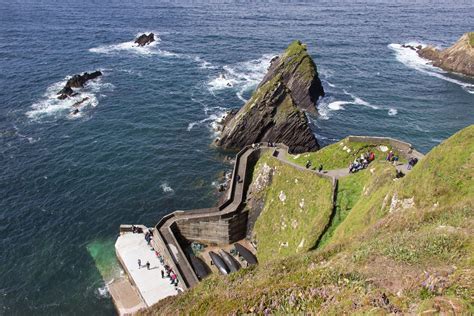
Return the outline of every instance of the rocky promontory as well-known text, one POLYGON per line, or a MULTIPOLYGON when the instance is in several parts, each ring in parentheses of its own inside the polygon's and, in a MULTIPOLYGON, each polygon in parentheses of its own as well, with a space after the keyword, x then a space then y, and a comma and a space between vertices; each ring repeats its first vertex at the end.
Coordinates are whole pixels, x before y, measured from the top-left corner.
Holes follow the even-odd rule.
POLYGON ((417 50, 419 56, 426 59, 431 60, 433 65, 447 71, 455 72, 470 76, 474 76, 474 31, 469 33, 465 33, 455 44, 448 48, 443 50, 439 50, 432 46, 428 46, 417 50))
POLYGON ((153 42, 155 41, 154 34, 155 33, 150 33, 147 35, 148 34, 143 34, 136 38, 135 43, 139 45, 137 46, 143 46, 148 45, 153 42))
POLYGON ((309 125, 305 112, 317 113, 315 105, 316 101, 325 94, 318 75, 316 65, 308 54, 306 46, 299 41, 293 41, 282 55, 275 57, 272 61, 267 73, 248 102, 237 112, 230 112, 222 124, 221 135, 215 141, 216 145, 226 149, 240 149, 247 145, 260 142, 266 142, 283 143, 290 147, 290 153, 298 153, 319 150, 319 145, 309 125))

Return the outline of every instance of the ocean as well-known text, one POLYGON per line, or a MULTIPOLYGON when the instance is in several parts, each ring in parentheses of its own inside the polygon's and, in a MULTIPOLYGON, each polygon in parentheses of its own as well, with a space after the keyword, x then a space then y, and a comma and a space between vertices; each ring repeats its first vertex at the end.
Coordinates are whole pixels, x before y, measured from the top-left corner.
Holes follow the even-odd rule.
POLYGON ((0 315, 55 315, 62 314, 99 315, 114 314, 114 309, 105 284, 122 273, 114 259, 113 245, 121 223, 154 225, 161 216, 175 210, 214 206, 218 198, 216 191, 222 171, 231 170, 231 165, 224 161, 225 154, 210 146, 215 135, 212 126, 227 109, 242 106, 263 77, 271 59, 296 38, 306 43, 316 63, 327 95, 318 105, 320 116, 310 118, 321 145, 327 145, 350 134, 390 136, 410 142, 425 153, 461 128, 474 123, 474 80, 438 70, 401 45, 407 43, 433 44, 442 47, 451 46, 464 32, 473 31, 474 3, 470 1, 387 1, 323 1, 319 2, 273 1, 206 2, 110 1, 0 1, 0 291, 0 315), (105 75, 84 87, 76 100, 57 101, 56 93, 71 75, 99 70, 105 75), (144 48, 133 47, 133 39, 143 32, 154 32, 160 39, 144 48), (70 115, 71 104, 86 97, 80 115, 70 115))

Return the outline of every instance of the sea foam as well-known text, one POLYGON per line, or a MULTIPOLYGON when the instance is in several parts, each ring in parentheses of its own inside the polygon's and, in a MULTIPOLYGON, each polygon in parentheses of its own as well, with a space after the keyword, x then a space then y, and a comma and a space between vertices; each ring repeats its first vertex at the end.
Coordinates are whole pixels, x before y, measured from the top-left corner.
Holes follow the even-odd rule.
POLYGON ((163 182, 160 186, 160 187, 164 193, 173 193, 174 191, 171 187, 167 182, 163 182))
MULTIPOLYGON (((433 66, 430 61, 419 56, 417 52, 412 49, 404 47, 400 44, 393 43, 388 45, 388 48, 395 52, 395 58, 406 66, 421 72, 428 75, 453 83, 460 86, 464 90, 470 94, 474 94, 474 84, 466 82, 456 79, 447 76, 447 72, 439 68, 433 66)), ((424 46, 426 45, 419 43, 415 42, 411 42, 407 44, 415 47, 419 45, 424 46)))
POLYGON ((155 33, 155 40, 149 44, 144 46, 140 46, 135 43, 135 39, 130 41, 123 42, 118 44, 102 45, 94 48, 90 48, 89 51, 93 53, 103 54, 108 55, 113 55, 121 53, 126 52, 134 54, 147 56, 148 55, 158 55, 164 57, 180 57, 180 54, 160 49, 159 44, 161 40, 158 32, 144 32, 135 34, 135 38, 143 34, 155 33))
POLYGON ((388 115, 391 116, 396 116, 398 113, 397 109, 391 108, 388 110, 388 115))
POLYGON ((26 112, 26 116, 33 121, 42 121, 50 119, 66 118, 69 119, 77 119, 83 117, 86 109, 95 107, 99 104, 99 100, 105 96, 103 92, 111 91, 115 88, 113 84, 104 82, 102 77, 89 81, 85 84, 84 88, 75 89, 76 95, 59 101, 57 92, 63 88, 70 76, 67 76, 64 80, 55 83, 47 87, 46 91, 40 99, 31 105, 31 110, 26 112), (76 108, 81 111, 75 115, 71 114, 72 108, 76 108), (78 106, 73 107, 74 104, 85 99, 88 98, 78 106))
POLYGON ((276 54, 263 54, 260 58, 242 62, 231 65, 226 65, 222 67, 223 72, 210 79, 208 83, 208 88, 211 93, 225 89, 236 89, 236 96, 244 103, 248 101, 243 97, 244 93, 254 89, 261 81, 264 77, 270 65, 270 61, 276 54))

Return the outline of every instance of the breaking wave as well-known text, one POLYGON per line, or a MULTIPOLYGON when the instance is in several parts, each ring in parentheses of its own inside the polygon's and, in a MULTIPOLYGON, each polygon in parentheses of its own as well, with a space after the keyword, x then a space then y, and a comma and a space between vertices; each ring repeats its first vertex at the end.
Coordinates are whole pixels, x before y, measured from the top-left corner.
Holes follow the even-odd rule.
POLYGON ((174 191, 169 185, 167 182, 163 182, 160 186, 160 187, 164 193, 173 193, 174 191))
POLYGON ((70 77, 68 76, 62 81, 54 83, 47 88, 41 99, 31 105, 31 110, 26 112, 26 116, 33 121, 40 121, 51 118, 56 119, 60 118, 75 119, 83 117, 87 109, 95 107, 99 104, 100 99, 107 96, 102 93, 109 91, 111 91, 115 88, 113 84, 103 82, 103 77, 88 81, 83 88, 75 89, 76 95, 63 100, 58 99, 58 93, 64 86, 67 81, 70 77), (72 109, 78 109, 79 113, 72 115, 72 109), (82 102, 78 105, 74 106, 77 102, 82 102))
POLYGON ((391 108, 388 110, 388 115, 391 116, 396 116, 398 113, 397 109, 391 108))
MULTIPOLYGON (((405 48, 400 44, 393 43, 388 45, 388 48, 395 52, 395 58, 406 66, 421 72, 428 75, 459 85, 461 87, 467 92, 474 95, 474 84, 466 82, 447 76, 448 72, 441 69, 433 66, 430 61, 419 56, 417 52, 409 48, 405 48)), ((416 46, 420 45, 425 47, 425 45, 420 43, 414 42, 410 42, 409 45, 416 46)))
MULTIPOLYGON (((104 45, 89 49, 90 52, 95 53, 109 55, 114 55, 119 53, 126 52, 139 55, 157 55, 165 57, 180 57, 180 54, 175 53, 160 49, 158 45, 161 41, 160 37, 158 32, 153 32, 155 35, 155 41, 145 46, 139 46, 134 42, 136 37, 144 33, 137 33, 133 40, 116 44, 104 45)), ((146 35, 152 32, 145 32, 146 35)))
POLYGON ((208 88, 211 93, 213 93, 220 90, 232 88, 237 90, 236 96, 244 102, 248 101, 242 96, 247 92, 255 88, 263 79, 270 65, 270 61, 276 54, 264 54, 260 58, 238 63, 233 65, 226 65, 222 67, 222 72, 208 81, 208 88))
POLYGON ((345 94, 351 97, 353 100, 353 101, 349 103, 357 105, 361 105, 377 110, 375 109, 379 109, 379 107, 370 103, 355 95, 343 89, 344 94, 345 94))

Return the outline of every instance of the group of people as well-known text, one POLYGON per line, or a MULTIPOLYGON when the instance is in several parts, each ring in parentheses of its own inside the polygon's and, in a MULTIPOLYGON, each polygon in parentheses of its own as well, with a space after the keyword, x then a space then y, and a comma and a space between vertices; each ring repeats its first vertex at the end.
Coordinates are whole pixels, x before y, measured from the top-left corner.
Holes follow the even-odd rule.
POLYGON ((164 269, 166 270, 161 270, 161 275, 163 279, 166 277, 170 279, 171 284, 175 286, 178 286, 179 282, 179 280, 176 273, 172 270, 172 268, 167 265, 164 265, 164 269))
POLYGON ((387 161, 392 162, 395 164, 398 162, 399 158, 397 155, 396 156, 392 150, 390 150, 386 158, 387 161))
MULTIPOLYGON (((320 163, 319 167, 315 168, 317 167, 314 167, 313 170, 317 170, 318 172, 322 172, 323 168, 323 165, 321 164, 320 163)), ((306 168, 309 169, 311 168, 312 164, 312 162, 308 160, 305 165, 306 168)))
POLYGON ((134 225, 132 225, 132 233, 143 233, 143 229, 134 225))
POLYGON ((367 152, 363 154, 358 158, 355 159, 353 163, 352 161, 349 166, 349 171, 350 173, 354 173, 360 170, 364 169, 368 167, 369 163, 375 160, 375 156, 374 152, 370 151, 372 152, 367 152))
MULTIPOLYGON (((142 266, 142 264, 141 259, 138 259, 138 264, 139 270, 142 266)), ((148 260, 145 265, 147 268, 147 270, 150 270, 150 266, 151 266, 148 260)))

